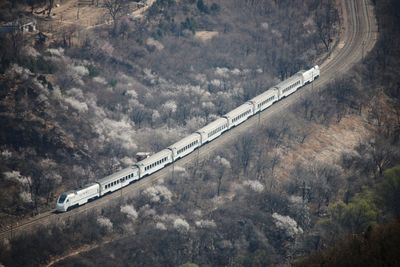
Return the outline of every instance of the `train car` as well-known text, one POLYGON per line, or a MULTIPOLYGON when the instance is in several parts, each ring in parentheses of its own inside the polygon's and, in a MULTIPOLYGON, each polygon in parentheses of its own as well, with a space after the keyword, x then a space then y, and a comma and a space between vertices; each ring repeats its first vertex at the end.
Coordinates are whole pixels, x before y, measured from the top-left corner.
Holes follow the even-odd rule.
POLYGON ((196 131, 196 133, 200 134, 201 138, 201 145, 202 145, 213 140, 219 136, 228 129, 228 120, 225 118, 220 118, 210 123, 204 127, 196 131))
POLYGON ((57 201, 56 208, 56 210, 60 212, 64 212, 69 210, 74 207, 80 206, 85 204, 89 201, 97 198, 101 196, 100 192, 100 188, 98 183, 92 183, 87 185, 80 189, 72 191, 65 192, 60 195, 57 201))
POLYGON ((174 161, 189 154, 201 145, 201 135, 198 133, 194 133, 179 141, 168 147, 172 152, 172 157, 173 161, 174 161))
POLYGON ((139 174, 141 179, 142 178, 147 175, 149 175, 163 168, 167 165, 173 162, 172 155, 172 151, 168 149, 165 149, 135 164, 139 169, 139 174))
POLYGON ((246 102, 246 103, 236 108, 223 116, 224 117, 228 120, 228 124, 229 129, 233 127, 238 125, 246 120, 251 116, 254 114, 253 108, 253 104, 249 102, 246 102))
POLYGON ((139 179, 140 178, 139 173, 139 169, 135 166, 123 169, 117 172, 103 178, 97 181, 100 187, 100 195, 102 196, 108 193, 114 192, 115 191, 139 179))
POLYGON ((278 84, 274 88, 278 89, 279 93, 279 99, 281 99, 293 93, 299 88, 302 86, 303 86, 303 75, 300 73, 296 73, 296 74, 278 84))
POLYGON ((318 65, 317 65, 312 68, 308 70, 303 70, 299 72, 302 75, 303 79, 303 85, 306 84, 308 84, 312 82, 320 76, 320 70, 318 65))
POLYGON ((274 103, 279 100, 279 93, 277 89, 275 88, 270 88, 270 89, 259 95, 250 100, 249 102, 253 104, 253 106, 254 114, 262 111, 270 106, 274 103))

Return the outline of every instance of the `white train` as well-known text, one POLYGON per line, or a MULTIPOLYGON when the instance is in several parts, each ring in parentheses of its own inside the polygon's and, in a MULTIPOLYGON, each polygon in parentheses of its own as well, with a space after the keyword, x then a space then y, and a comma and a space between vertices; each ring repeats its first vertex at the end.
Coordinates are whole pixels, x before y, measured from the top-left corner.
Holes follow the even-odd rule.
POLYGON ((76 207, 126 186, 133 182, 153 173, 161 169, 175 161, 189 154, 201 146, 213 140, 226 131, 242 123, 255 114, 264 110, 281 99, 288 96, 293 93, 301 87, 312 82, 319 77, 320 73, 319 66, 315 66, 310 69, 300 71, 294 75, 243 104, 190 135, 175 143, 163 150, 135 164, 135 165, 103 178, 80 189, 62 193, 57 200, 56 211, 64 212, 74 207, 76 207))

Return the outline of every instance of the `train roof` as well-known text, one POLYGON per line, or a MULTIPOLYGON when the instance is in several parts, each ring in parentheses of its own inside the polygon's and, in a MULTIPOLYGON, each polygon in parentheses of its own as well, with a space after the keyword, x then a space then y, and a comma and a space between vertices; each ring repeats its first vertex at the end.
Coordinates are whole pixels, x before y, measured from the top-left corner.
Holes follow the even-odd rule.
POLYGON ((252 108, 252 104, 249 102, 247 102, 241 105, 224 115, 224 116, 229 117, 234 117, 242 113, 247 110, 247 109, 252 108))
POLYGON ((198 133, 204 132, 208 133, 208 132, 213 130, 217 127, 223 125, 227 123, 227 119, 225 118, 218 118, 204 127, 196 131, 198 133))
POLYGON ((283 81, 278 84, 279 85, 273 86, 276 88, 280 88, 278 89, 284 88, 290 85, 291 85, 295 82, 302 79, 302 74, 300 73, 296 73, 296 74, 283 81))
POLYGON ((106 183, 119 179, 128 175, 132 173, 136 170, 138 170, 139 169, 135 166, 133 166, 121 170, 117 172, 107 176, 99 180, 98 179, 98 183, 102 184, 106 183))
POLYGON ((190 135, 171 145, 167 148, 176 148, 178 149, 185 146, 190 143, 196 140, 200 140, 200 135, 198 133, 194 133, 190 135))
POLYGON ((271 88, 270 88, 266 91, 255 97, 250 100, 251 101, 258 103, 261 102, 267 98, 273 95, 276 95, 277 93, 277 89, 273 87, 271 88))
POLYGON ((170 156, 172 152, 168 149, 164 149, 159 152, 137 163, 137 165, 147 166, 149 164, 154 163, 154 162, 159 160, 167 156, 170 156))

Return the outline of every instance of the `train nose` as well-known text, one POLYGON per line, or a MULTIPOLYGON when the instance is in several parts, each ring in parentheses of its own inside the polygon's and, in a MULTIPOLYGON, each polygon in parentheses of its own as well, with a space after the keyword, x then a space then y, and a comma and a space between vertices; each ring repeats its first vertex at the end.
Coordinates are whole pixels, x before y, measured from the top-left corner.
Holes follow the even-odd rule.
POLYGON ((56 206, 56 210, 61 212, 65 212, 65 208, 63 204, 61 204, 57 203, 56 206))

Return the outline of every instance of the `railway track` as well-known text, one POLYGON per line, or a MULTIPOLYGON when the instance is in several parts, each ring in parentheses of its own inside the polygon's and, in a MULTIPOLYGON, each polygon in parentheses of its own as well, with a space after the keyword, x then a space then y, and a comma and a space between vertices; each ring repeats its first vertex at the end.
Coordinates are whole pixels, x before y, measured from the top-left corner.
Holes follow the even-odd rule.
POLYGON ((238 126, 225 133, 220 137, 213 141, 199 148, 199 149, 169 166, 137 182, 118 191, 66 213, 56 214, 54 210, 43 213, 27 220, 0 230, 0 239, 7 238, 11 238, 16 235, 34 230, 36 227, 64 221, 90 211, 101 209, 111 202, 117 201, 123 198, 127 198, 139 193, 144 189, 156 183, 161 179, 167 177, 172 174, 175 166, 185 166, 200 159, 206 158, 210 154, 244 134, 250 129, 256 127, 260 122, 265 123, 278 113, 283 111, 307 95, 318 90, 324 85, 348 71, 366 55, 375 45, 377 38, 377 26, 372 6, 369 0, 340 0, 343 12, 342 25, 344 28, 340 35, 340 43, 345 44, 342 46, 336 46, 329 57, 320 63, 321 69, 321 74, 320 78, 310 85, 305 86, 289 97, 275 104, 258 115, 254 116, 238 126))

